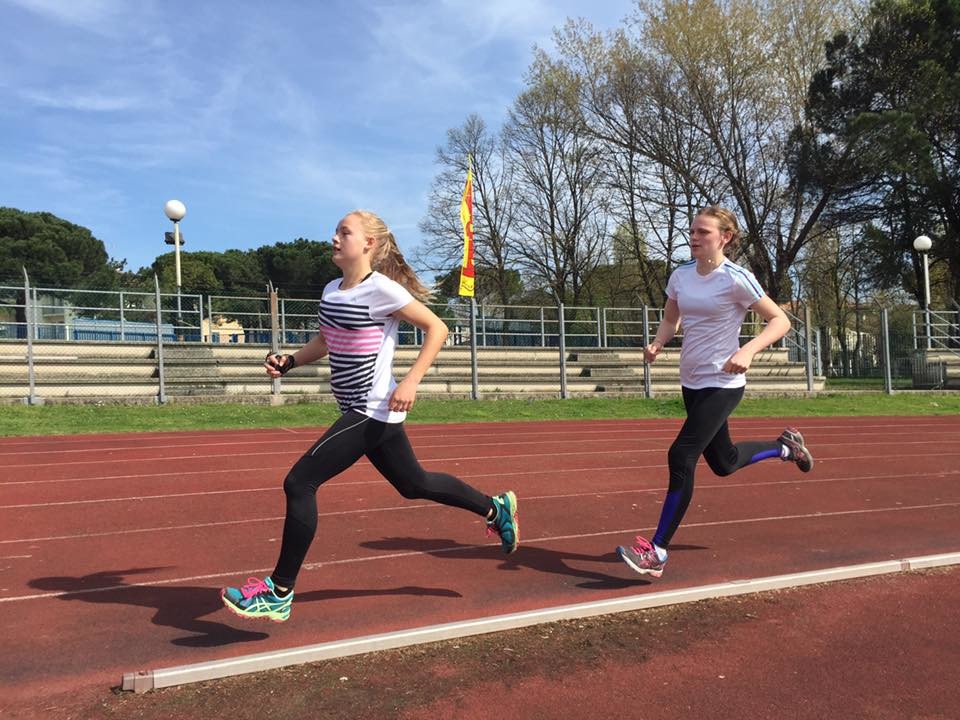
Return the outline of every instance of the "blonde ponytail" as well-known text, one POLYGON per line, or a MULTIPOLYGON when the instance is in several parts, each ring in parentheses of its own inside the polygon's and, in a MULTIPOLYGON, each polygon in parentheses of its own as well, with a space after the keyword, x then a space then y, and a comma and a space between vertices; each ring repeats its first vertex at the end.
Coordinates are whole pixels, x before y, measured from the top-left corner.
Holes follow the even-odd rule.
POLYGON ((429 299, 432 293, 419 279, 411 267, 406 263, 393 234, 382 219, 374 213, 363 210, 355 210, 348 214, 358 217, 361 221, 365 234, 375 239, 376 244, 371 261, 371 268, 379 272, 402 285, 418 300, 425 301, 429 299))

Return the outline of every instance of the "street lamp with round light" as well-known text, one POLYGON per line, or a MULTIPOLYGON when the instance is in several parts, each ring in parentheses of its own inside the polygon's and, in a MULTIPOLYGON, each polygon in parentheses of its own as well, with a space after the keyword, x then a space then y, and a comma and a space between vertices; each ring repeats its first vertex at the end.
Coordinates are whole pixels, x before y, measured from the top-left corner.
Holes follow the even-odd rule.
POLYGON ((924 304, 927 344, 927 348, 931 349, 930 291, 928 261, 928 254, 932 247, 932 240, 928 236, 920 235, 913 242, 913 246, 916 251, 921 254, 923 262, 924 290, 924 304))
POLYGON ((181 283, 180 242, 179 224, 180 220, 186 215, 186 209, 184 204, 178 200, 173 199, 166 202, 164 209, 165 215, 174 223, 175 270, 177 294, 177 307, 178 321, 181 316, 181 283))

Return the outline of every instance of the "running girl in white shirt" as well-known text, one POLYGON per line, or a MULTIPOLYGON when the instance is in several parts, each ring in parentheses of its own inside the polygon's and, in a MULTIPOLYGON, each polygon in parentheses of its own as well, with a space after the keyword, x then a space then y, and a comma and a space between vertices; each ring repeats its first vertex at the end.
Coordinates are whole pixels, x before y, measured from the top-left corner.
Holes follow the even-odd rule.
POLYGON ((656 533, 651 541, 638 535, 635 545, 616 548, 624 562, 638 573, 661 577, 666 562, 669 543, 680 524, 692 498, 696 465, 701 453, 715 474, 726 476, 747 465, 772 457, 795 462, 804 473, 812 469, 814 461, 797 429, 786 428, 776 441, 731 442, 727 419, 742 398, 746 381, 745 375, 757 353, 786 335, 791 325, 781 308, 766 295, 751 272, 725 258, 724 251, 733 249, 740 233, 735 215, 727 210, 713 205, 698 212, 689 232, 692 260, 678 267, 669 277, 664 317, 653 341, 644 349, 645 360, 654 362, 666 343, 674 337, 680 324, 684 327, 680 366, 682 392, 687 418, 668 453, 669 484, 656 533), (740 348, 739 339, 740 329, 748 309, 752 309, 767 322, 761 333, 740 348))
POLYGON ((317 528, 316 492, 323 483, 353 465, 363 454, 406 499, 422 498, 470 511, 486 519, 488 531, 498 533, 505 553, 515 552, 518 544, 517 497, 509 491, 491 498, 449 474, 425 471, 415 457, 402 423, 414 403, 418 385, 447 338, 447 326, 419 300, 430 295, 403 258, 393 235, 379 217, 366 211, 353 211, 339 222, 333 240, 333 262, 342 270, 342 278, 330 282, 323 291, 319 312, 320 333, 291 355, 268 354, 264 367, 271 377, 278 377, 296 367, 329 355, 332 391, 343 414, 291 469, 283 482, 287 505, 280 553, 274 571, 266 579, 251 578, 240 588, 228 587, 220 591, 223 602, 232 612, 246 618, 267 618, 281 623, 289 618, 295 582, 317 528), (392 366, 400 321, 405 321, 424 331, 424 340, 416 361, 399 384, 393 379, 392 366))

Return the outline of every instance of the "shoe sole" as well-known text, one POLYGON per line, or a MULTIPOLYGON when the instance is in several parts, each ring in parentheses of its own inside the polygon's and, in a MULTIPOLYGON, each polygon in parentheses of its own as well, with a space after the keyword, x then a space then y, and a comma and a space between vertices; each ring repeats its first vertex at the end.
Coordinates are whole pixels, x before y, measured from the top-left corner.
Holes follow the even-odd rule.
POLYGON ((220 596, 225 607, 236 616, 246 620, 257 620, 266 619, 276 623, 282 623, 289 619, 290 614, 288 611, 285 616, 281 616, 275 613, 246 613, 237 607, 227 599, 222 589, 220 596))
POLYGON ((512 490, 503 494, 507 497, 509 503, 511 523, 513 528, 514 541, 511 545, 503 547, 505 554, 511 554, 516 551, 519 546, 519 524, 516 518, 518 507, 518 502, 515 494, 512 490))
POLYGON ((662 577, 663 569, 655 570, 647 568, 641 568, 631 561, 626 554, 625 549, 621 546, 617 546, 617 554, 626 565, 639 574, 648 574, 656 578, 662 577))

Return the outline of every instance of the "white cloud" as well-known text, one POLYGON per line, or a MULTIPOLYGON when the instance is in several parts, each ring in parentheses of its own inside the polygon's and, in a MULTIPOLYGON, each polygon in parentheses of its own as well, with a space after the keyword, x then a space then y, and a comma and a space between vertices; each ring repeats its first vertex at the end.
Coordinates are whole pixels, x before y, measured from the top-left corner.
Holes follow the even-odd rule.
POLYGON ((68 91, 60 91, 52 92, 28 90, 20 93, 21 97, 26 101, 38 106, 64 110, 74 110, 82 112, 115 112, 136 109, 143 106, 144 98, 137 96, 115 96, 100 94, 75 94, 68 91))
POLYGON ((133 4, 120 0, 2 0, 5 2, 67 27, 84 30, 99 35, 112 36, 121 31, 120 25, 134 12, 141 15, 152 6, 152 2, 139 1, 133 4))
POLYGON ((139 268, 164 249, 137 240, 156 233, 166 197, 180 194, 192 211, 187 222, 193 248, 247 247, 300 235, 325 238, 341 213, 359 206, 380 212, 396 231, 405 252, 416 244, 432 176, 434 147, 444 143, 446 131, 477 111, 495 128, 521 87, 533 44, 550 44, 553 30, 569 15, 628 12, 630 0, 587 3, 582 0, 420 0, 416 1, 350 0, 252 2, 158 3, 147 0, 0 0, 0 22, 16 12, 20 32, 9 35, 0 67, 0 195, 30 208, 67 212, 107 242, 111 252, 139 268))

